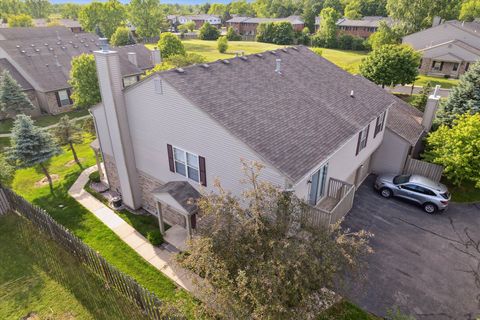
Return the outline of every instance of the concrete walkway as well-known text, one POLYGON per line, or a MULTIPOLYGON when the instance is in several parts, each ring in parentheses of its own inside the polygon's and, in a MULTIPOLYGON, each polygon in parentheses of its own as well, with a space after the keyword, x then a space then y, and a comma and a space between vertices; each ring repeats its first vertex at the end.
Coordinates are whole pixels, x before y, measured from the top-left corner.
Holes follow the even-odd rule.
MULTIPOLYGON (((76 118, 72 118, 71 120, 77 121, 85 119, 91 116, 89 115, 85 115, 87 116, 84 116, 76 118)), ((59 123, 51 125, 50 126, 42 127, 40 128, 47 130, 51 129, 57 126, 58 124, 59 123)), ((2 133, 1 135, 0 133, 0 138, 7 138, 11 136, 11 133, 2 133)), ((35 120, 34 118, 33 120, 35 120)))
POLYGON ((179 286, 197 296, 195 288, 191 280, 194 275, 189 271, 179 267, 175 262, 174 254, 150 244, 146 238, 126 222, 118 216, 115 212, 84 190, 84 186, 87 184, 90 174, 98 169, 96 165, 83 171, 79 177, 69 190, 69 195, 90 211, 101 221, 113 231, 118 237, 132 248, 142 257, 153 266, 159 270, 179 286))

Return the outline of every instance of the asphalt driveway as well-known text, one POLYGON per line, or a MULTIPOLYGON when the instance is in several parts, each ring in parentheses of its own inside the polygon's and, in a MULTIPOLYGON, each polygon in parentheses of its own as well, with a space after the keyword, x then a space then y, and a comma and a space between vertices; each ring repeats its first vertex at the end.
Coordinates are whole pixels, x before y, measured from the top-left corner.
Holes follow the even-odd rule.
POLYGON ((413 315, 416 319, 476 319, 480 314, 480 308, 476 296, 480 294, 480 289, 475 286, 473 276, 463 271, 470 265, 476 266, 474 259, 454 248, 458 237, 452 227, 450 218, 462 236, 466 227, 475 238, 480 239, 480 205, 468 204, 452 204, 445 213, 434 215, 428 215, 415 205, 396 199, 384 199, 373 190, 373 176, 370 176, 357 191, 353 208, 344 221, 344 226, 349 227, 353 230, 364 229, 374 233, 371 243, 375 253, 368 257, 366 272, 367 277, 365 281, 350 281, 343 290, 346 297, 364 309, 383 317, 387 310, 397 305, 404 313, 413 315))

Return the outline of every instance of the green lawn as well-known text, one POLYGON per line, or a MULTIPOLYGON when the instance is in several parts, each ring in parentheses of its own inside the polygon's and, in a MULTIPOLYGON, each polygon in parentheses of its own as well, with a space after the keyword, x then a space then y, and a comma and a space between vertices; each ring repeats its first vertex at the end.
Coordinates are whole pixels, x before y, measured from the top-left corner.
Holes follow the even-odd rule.
POLYGON ((352 51, 332 49, 320 48, 322 52, 322 57, 323 57, 335 64, 341 68, 353 74, 359 74, 359 69, 362 59, 366 57, 367 53, 362 51, 352 51))
MULTIPOLYGON (((58 175, 58 181, 54 182, 55 194, 51 196, 48 186, 37 187, 35 183, 42 179, 43 175, 32 168, 18 170, 13 183, 13 189, 31 202, 47 210, 51 216, 78 236, 87 244, 100 253, 108 261, 122 271, 130 275, 145 287, 155 293, 160 299, 181 304, 186 312, 191 313, 196 303, 188 293, 179 289, 166 277, 142 258, 132 249, 117 237, 113 232, 86 209, 80 205, 66 193, 78 176, 81 169, 75 164, 71 164, 72 156, 71 152, 66 152, 54 158, 51 163, 50 170, 51 174, 58 175)), ((84 144, 77 146, 77 153, 82 162, 85 168, 95 164, 93 152, 89 146, 91 139, 87 139, 84 144)))
POLYGON ((441 85, 441 88, 449 89, 457 85, 459 81, 458 79, 448 79, 436 77, 421 75, 419 75, 417 81, 415 81, 415 85, 418 86, 424 86, 428 80, 429 81, 431 82, 433 87, 437 85, 441 85))
MULTIPOLYGON (((50 126, 56 124, 62 116, 67 115, 71 118, 76 118, 85 116, 89 114, 88 110, 85 109, 81 110, 76 110, 69 112, 56 115, 45 115, 35 118, 34 118, 36 126, 45 127, 50 126)), ((13 125, 13 119, 0 120, 0 133, 9 133, 13 125)))

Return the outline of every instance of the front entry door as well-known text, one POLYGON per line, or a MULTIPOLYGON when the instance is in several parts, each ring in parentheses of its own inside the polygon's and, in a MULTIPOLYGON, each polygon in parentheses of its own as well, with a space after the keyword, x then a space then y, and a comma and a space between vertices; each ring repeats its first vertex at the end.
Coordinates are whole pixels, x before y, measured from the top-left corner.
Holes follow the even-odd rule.
POLYGON ((311 185, 310 188, 309 199, 309 203, 312 205, 316 205, 323 196, 324 196, 325 192, 326 179, 327 175, 328 168, 328 164, 326 164, 323 166, 317 171, 313 174, 310 180, 311 185))

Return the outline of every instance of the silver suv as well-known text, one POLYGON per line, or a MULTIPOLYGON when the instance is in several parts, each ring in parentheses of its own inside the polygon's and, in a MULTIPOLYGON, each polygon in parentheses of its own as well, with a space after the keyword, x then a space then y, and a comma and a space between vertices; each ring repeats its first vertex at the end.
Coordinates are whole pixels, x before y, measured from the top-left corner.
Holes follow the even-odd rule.
POLYGON ((424 211, 430 214, 436 213, 439 210, 444 210, 448 207, 448 203, 451 197, 446 186, 419 175, 403 175, 385 174, 377 177, 374 186, 376 190, 379 190, 381 195, 386 198, 389 198, 393 196, 404 198, 415 202, 419 204, 423 207, 424 211))

